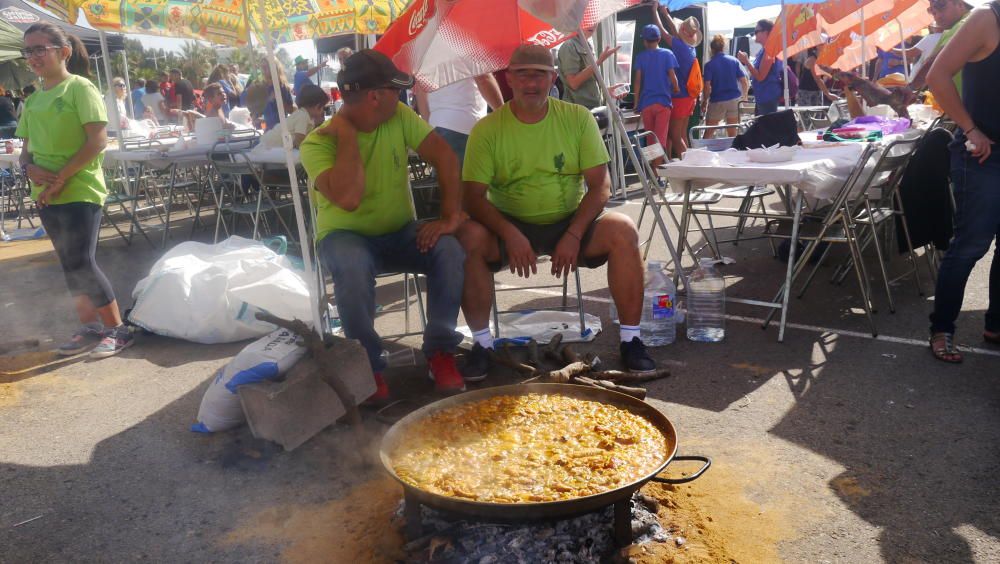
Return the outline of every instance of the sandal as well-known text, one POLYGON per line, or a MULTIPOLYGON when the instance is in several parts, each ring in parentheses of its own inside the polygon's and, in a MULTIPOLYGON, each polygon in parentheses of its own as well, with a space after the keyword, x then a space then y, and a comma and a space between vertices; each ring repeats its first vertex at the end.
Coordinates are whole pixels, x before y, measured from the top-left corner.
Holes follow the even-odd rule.
POLYGON ((929 339, 930 349, 933 355, 939 360, 944 362, 957 364, 962 362, 963 358, 955 346, 953 340, 954 336, 953 333, 942 333, 933 333, 929 339))
POLYGON ((994 332, 984 331, 983 336, 983 340, 988 343, 996 345, 1000 345, 1000 333, 994 332))

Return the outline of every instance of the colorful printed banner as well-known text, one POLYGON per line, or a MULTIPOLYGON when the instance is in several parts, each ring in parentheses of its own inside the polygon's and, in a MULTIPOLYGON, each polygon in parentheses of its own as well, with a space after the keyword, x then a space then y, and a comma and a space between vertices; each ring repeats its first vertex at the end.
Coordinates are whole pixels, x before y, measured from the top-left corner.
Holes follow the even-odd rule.
MULTIPOLYGON (((196 39, 227 45, 246 45, 248 34, 246 22, 249 15, 255 36, 262 38, 263 29, 258 0, 31 0, 55 13, 64 20, 74 24, 81 9, 90 25, 95 28, 113 32, 144 34, 196 39)), ((278 43, 350 33, 374 34, 383 33, 389 25, 409 5, 409 0, 265 0, 266 14, 273 39, 278 43)))

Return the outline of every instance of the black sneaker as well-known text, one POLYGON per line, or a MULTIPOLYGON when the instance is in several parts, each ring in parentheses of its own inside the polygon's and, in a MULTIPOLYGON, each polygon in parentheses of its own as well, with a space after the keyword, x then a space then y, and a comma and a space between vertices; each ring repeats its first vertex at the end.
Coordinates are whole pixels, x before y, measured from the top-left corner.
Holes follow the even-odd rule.
POLYGON ((656 363, 648 354, 645 346, 639 337, 633 337, 632 341, 620 343, 620 351, 621 359, 627 371, 634 372, 650 372, 656 370, 656 363))
POLYGON ((476 342, 469 353, 465 355, 465 363, 461 371, 464 380, 468 382, 477 382, 485 380, 491 367, 490 350, 485 348, 476 342))

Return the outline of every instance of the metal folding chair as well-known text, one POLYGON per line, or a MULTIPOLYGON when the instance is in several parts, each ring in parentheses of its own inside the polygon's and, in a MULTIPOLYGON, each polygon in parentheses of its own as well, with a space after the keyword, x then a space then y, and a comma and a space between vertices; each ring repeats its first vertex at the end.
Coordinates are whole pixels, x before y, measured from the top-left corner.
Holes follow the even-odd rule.
MULTIPOLYGON (((764 198, 775 193, 774 188, 768 186, 718 187, 705 187, 704 192, 719 194, 722 198, 737 199, 741 201, 737 211, 741 213, 750 212, 756 199, 759 210, 764 211, 764 198)), ((692 127, 689 131, 689 148, 706 148, 710 150, 724 150, 732 146, 733 138, 729 137, 704 139, 704 133, 710 131, 718 131, 727 130, 734 126, 724 125, 715 126, 700 126, 692 127)), ((716 241, 717 245, 722 242, 731 242, 737 246, 746 226, 746 217, 741 216, 737 220, 736 235, 734 239, 723 241, 716 241)), ((736 126, 741 133, 745 128, 744 123, 736 126)), ((757 222, 755 217, 752 222, 757 222)))
POLYGON ((572 307, 568 305, 568 276, 562 277, 562 284, 554 284, 524 287, 497 288, 494 274, 492 286, 492 306, 494 329, 494 336, 498 338, 502 337, 499 316, 503 313, 511 313, 531 311, 539 311, 539 308, 525 309, 499 310, 497 295, 498 291, 512 291, 528 289, 541 290, 541 289, 562 288, 562 301, 560 306, 540 309, 545 310, 568 311, 575 309, 578 314, 580 335, 583 335, 586 331, 585 315, 581 281, 579 272, 580 266, 573 271, 577 296, 576 304, 572 307))
POLYGON ((229 229, 225 227, 223 215, 227 211, 233 218, 233 228, 235 232, 237 219, 242 218, 252 224, 252 238, 257 239, 262 222, 266 231, 270 228, 265 214, 271 211, 286 234, 294 240, 296 232, 289 228, 280 210, 294 206, 291 197, 281 198, 281 193, 288 192, 288 188, 276 188, 268 185, 263 178, 263 168, 261 164, 253 162, 248 153, 249 146, 235 148, 231 142, 222 142, 214 144, 208 155, 219 180, 218 205, 214 241, 218 240, 220 223, 229 235, 229 229))
MULTIPOLYGON (((666 192, 664 188, 664 181, 653 168, 652 164, 655 160, 665 158, 665 153, 656 136, 651 130, 636 135, 636 143, 642 156, 641 163, 649 177, 657 180, 653 184, 659 200, 650 202, 649 198, 644 198, 637 225, 637 231, 641 228, 647 209, 654 205, 658 208, 665 207, 671 220, 676 228, 680 229, 680 223, 670 207, 684 205, 684 193, 666 192)), ((709 205, 718 203, 723 197, 718 194, 713 194, 700 190, 690 195, 690 205, 704 205, 707 211, 709 205)), ((713 235, 710 237, 699 220, 695 218, 696 225, 715 255, 719 256, 717 245, 713 244, 715 239, 711 216, 707 218, 713 235)), ((647 259, 652 240, 656 232, 656 227, 654 223, 647 238, 640 245, 644 250, 643 259, 647 259)), ((685 239, 685 243, 693 260, 697 253, 685 239)), ((677 269, 681 269, 681 265, 676 265, 677 269)))
MULTIPOLYGON (((918 295, 924 295, 917 262, 898 189, 907 165, 919 143, 919 139, 897 140, 885 147, 867 178, 867 185, 863 187, 864 195, 854 207, 860 207, 854 221, 864 232, 859 246, 861 253, 870 245, 875 246, 890 311, 894 313, 895 309, 891 288, 891 283, 913 273, 918 295), (909 249, 908 256, 912 268, 897 278, 890 280, 888 275, 886 250, 890 248, 887 239, 884 251, 878 234, 879 229, 885 229, 887 234, 891 234, 892 230, 888 228, 896 215, 902 219, 904 234, 909 249)), ((841 283, 855 265, 854 258, 849 258, 834 272, 833 279, 837 284, 841 283)), ((827 253, 823 253, 800 292, 802 296, 827 253)))
MULTIPOLYGON (((879 155, 872 144, 868 144, 864 148, 856 166, 834 197, 830 205, 817 212, 803 213, 797 234, 786 217, 769 221, 765 226, 765 236, 792 240, 793 244, 797 241, 808 241, 806 248, 796 260, 791 274, 778 292, 775 301, 790 292, 792 286, 807 264, 813 254, 821 243, 845 243, 857 267, 853 269, 857 278, 865 312, 870 324, 873 336, 877 336, 877 328, 873 316, 875 309, 871 299, 872 289, 865 264, 862 259, 860 241, 861 237, 859 225, 856 219, 863 210, 867 202, 866 192, 871 178, 869 162, 878 159, 879 155)), ((764 323, 765 328, 777 310, 772 308, 764 323)), ((804 285, 811 281, 811 275, 804 285)), ((824 253, 830 250, 828 246, 824 253)))

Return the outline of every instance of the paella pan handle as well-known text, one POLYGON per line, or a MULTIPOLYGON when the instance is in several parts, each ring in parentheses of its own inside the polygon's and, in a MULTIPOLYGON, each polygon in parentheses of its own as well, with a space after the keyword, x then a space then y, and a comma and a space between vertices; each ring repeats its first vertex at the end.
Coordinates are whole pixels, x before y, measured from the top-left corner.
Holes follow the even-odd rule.
POLYGON ((673 458, 671 462, 684 461, 699 461, 704 463, 697 471, 690 475, 682 478, 662 478, 658 476, 653 476, 652 481, 674 485, 687 483, 697 479, 709 469, 713 460, 709 457, 697 455, 690 455, 684 456, 678 455, 673 458))

